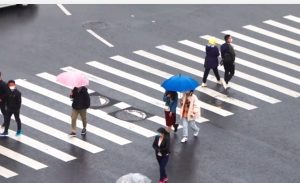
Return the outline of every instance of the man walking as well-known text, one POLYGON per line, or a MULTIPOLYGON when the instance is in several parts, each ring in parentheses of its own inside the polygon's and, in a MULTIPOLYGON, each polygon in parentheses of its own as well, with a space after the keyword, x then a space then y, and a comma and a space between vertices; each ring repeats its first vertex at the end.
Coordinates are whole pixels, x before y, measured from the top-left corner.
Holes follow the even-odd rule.
POLYGON ((3 116, 3 122, 1 126, 1 128, 4 128, 4 124, 6 112, 5 102, 5 98, 7 94, 8 90, 8 88, 6 82, 3 81, 1 75, 1 71, 0 74, 0 104, 1 112, 3 116))
POLYGON ((18 91, 14 80, 9 80, 8 83, 9 91, 8 89, 7 95, 5 101, 6 109, 5 122, 4 126, 5 126, 4 132, 1 134, 0 135, 1 137, 8 136, 8 131, 10 124, 11 116, 14 115, 16 123, 17 123, 17 130, 16 134, 17 136, 21 135, 21 122, 20 117, 21 99, 21 92, 18 91))
POLYGON ((74 87, 69 97, 73 99, 72 108, 72 112, 71 117, 72 121, 72 130, 70 134, 69 134, 71 137, 76 136, 76 123, 78 115, 79 114, 81 118, 83 124, 83 128, 81 134, 82 135, 86 135, 87 117, 86 119, 87 111, 87 110, 90 106, 90 97, 89 95, 86 87, 82 86, 83 87, 74 87))
POLYGON ((235 70, 235 62, 234 64, 235 58, 235 52, 233 47, 231 44, 233 40, 231 36, 232 35, 225 35, 224 38, 225 42, 221 47, 221 54, 222 60, 224 67, 225 72, 224 77, 225 82, 223 82, 223 85, 226 90, 229 86, 228 83, 232 78, 234 74, 235 70))

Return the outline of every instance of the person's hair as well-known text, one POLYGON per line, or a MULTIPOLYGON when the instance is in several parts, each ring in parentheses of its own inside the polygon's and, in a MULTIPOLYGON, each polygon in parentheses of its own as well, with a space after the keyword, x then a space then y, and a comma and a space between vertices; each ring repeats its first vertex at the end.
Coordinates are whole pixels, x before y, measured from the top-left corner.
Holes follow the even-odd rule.
POLYGON ((231 35, 228 34, 224 36, 224 39, 227 44, 229 38, 230 38, 231 35))
POLYGON ((8 84, 12 83, 15 84, 15 81, 14 80, 10 80, 9 79, 8 84))
POLYGON ((171 101, 172 100, 174 100, 176 98, 177 94, 177 92, 173 91, 169 91, 168 90, 167 95, 170 94, 171 101))

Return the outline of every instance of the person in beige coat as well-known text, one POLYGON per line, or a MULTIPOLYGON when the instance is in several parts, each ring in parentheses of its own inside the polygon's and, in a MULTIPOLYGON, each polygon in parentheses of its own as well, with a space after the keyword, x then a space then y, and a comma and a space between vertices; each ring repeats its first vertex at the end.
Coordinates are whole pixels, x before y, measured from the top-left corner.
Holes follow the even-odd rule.
POLYGON ((196 125, 195 120, 200 117, 200 103, 197 97, 193 92, 194 91, 191 91, 184 93, 180 103, 181 105, 180 116, 182 120, 183 126, 183 137, 181 141, 183 143, 187 141, 188 139, 188 129, 189 123, 194 132, 194 134, 193 134, 195 137, 198 136, 199 130, 200 130, 198 126, 196 125))

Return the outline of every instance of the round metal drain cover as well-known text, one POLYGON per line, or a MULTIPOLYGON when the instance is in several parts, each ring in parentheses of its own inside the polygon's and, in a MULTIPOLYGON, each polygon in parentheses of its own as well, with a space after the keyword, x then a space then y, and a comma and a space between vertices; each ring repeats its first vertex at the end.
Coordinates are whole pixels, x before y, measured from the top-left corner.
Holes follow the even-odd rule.
POLYGON ((119 118, 120 119, 125 121, 129 121, 133 122, 142 120, 146 119, 147 115, 147 114, 139 110, 133 109, 124 109, 126 110, 122 110, 115 113, 115 117, 119 118))
POLYGON ((96 96, 90 95, 90 99, 91 103, 90 108, 99 108, 108 104, 109 102, 110 104, 110 100, 108 98, 101 96, 96 96))

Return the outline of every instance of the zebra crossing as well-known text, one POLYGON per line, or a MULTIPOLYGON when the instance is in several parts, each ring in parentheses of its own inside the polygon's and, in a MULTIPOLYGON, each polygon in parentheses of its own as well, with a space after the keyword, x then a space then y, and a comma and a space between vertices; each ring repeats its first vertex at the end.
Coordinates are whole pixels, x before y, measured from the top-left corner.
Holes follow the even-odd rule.
MULTIPOLYGON (((258 49, 263 47, 282 55, 285 60, 238 45, 233 44, 235 49, 238 53, 237 64, 235 76, 242 80, 232 82, 230 92, 237 92, 237 95, 230 96, 223 90, 219 88, 203 87, 197 87, 199 94, 223 102, 236 108, 228 108, 221 106, 217 106, 213 103, 201 100, 201 111, 203 115, 196 122, 201 123, 211 121, 204 113, 208 111, 218 117, 226 117, 235 114, 237 110, 254 110, 265 104, 274 104, 285 101, 280 96, 295 98, 300 96, 299 88, 300 82, 299 76, 300 64, 289 62, 290 58, 300 61, 300 53, 280 46, 269 43, 253 37, 230 30, 220 32, 234 37, 254 46, 258 49), (239 64, 256 72, 260 72, 279 81, 287 82, 294 87, 283 86, 278 82, 272 82, 265 78, 260 78, 239 70, 239 64), (242 59, 239 55, 250 55, 261 60, 261 64, 255 63, 249 59, 242 59), (293 72, 288 74, 281 72, 278 68, 288 69, 293 72), (277 96, 264 92, 263 88, 274 91, 277 96), (273 69, 263 65, 264 63, 276 65, 273 69), (256 85, 256 89, 249 87, 246 83, 252 83, 256 85), (252 97, 256 100, 245 100, 252 97)), ((151 80, 143 75, 133 74, 137 71, 149 74, 164 80, 174 75, 178 71, 189 74, 200 80, 203 75, 203 67, 193 68, 193 64, 203 65, 205 60, 201 56, 192 54, 196 51, 205 52, 205 42, 213 35, 200 35, 200 40, 177 40, 176 45, 170 46, 165 44, 154 47, 158 52, 143 50, 133 51, 128 58, 120 55, 113 56, 107 59, 122 68, 126 66, 134 71, 130 73, 96 60, 85 62, 85 66, 134 83, 139 86, 144 87, 162 96, 164 90, 159 83, 151 80), (158 66, 164 66, 168 71, 163 70, 158 66), (180 48, 184 46, 184 51, 180 48), (154 63, 155 67, 150 65, 154 63)), ((96 123, 87 125, 88 133, 101 140, 97 143, 84 139, 68 137, 67 133, 50 124, 44 119, 34 119, 25 114, 21 114, 22 124, 40 132, 45 136, 50 136, 57 140, 93 154, 111 150, 102 146, 101 141, 104 141, 121 146, 132 143, 139 138, 149 138, 155 136, 156 132, 140 124, 120 119, 101 109, 88 109, 88 114, 95 119, 103 121, 109 126, 120 129, 127 134, 116 134, 96 123)), ((121 84, 115 81, 102 78, 101 76, 84 69, 79 69, 72 66, 63 66, 56 71, 76 71, 84 73, 94 85, 101 86, 135 99, 162 111, 164 104, 162 99, 132 88, 125 83, 121 84)), ((17 137, 14 131, 10 130, 8 138, 18 142, 33 149, 38 153, 42 153, 63 162, 75 161, 78 157, 69 152, 65 152, 25 134, 17 137)), ((70 108, 71 102, 68 97, 48 88, 47 85, 42 85, 26 79, 15 79, 21 91, 26 90, 26 93, 37 95, 47 101, 55 102, 63 108, 70 108)), ((282 29, 298 36, 300 33, 300 29, 274 20, 268 20, 262 22, 272 26, 272 31, 253 25, 242 26, 245 30, 254 32, 260 35, 299 47, 300 40, 276 33, 276 29, 282 29)), ((31 110, 54 119, 59 123, 70 125, 70 115, 56 109, 50 105, 39 102, 22 95, 22 105, 31 110)), ((39 161, 8 148, 0 144, 0 155, 36 170, 50 167, 44 162, 39 161)), ((53 85, 53 87, 71 89, 56 82, 55 74, 42 72, 35 74, 34 78, 53 85)), ((146 119, 154 129, 165 124, 163 113, 150 115, 146 119)), ((0 177, 9 178, 22 174, 0 164, 0 177)), ((121 110, 133 106, 124 101, 112 105, 121 110)), ((295 23, 300 23, 300 18, 292 15, 282 17, 295 23)), ((210 74, 207 79, 211 82, 216 83, 216 79, 210 74)), ((82 123, 78 119, 78 128, 82 129, 82 123)), ((89 88, 89 94, 96 92, 89 88)), ((216 40, 220 43, 224 42, 220 39, 216 40)), ((220 71, 224 72, 223 68, 219 67, 220 71)), ((179 114, 179 107, 176 112, 179 114)))

